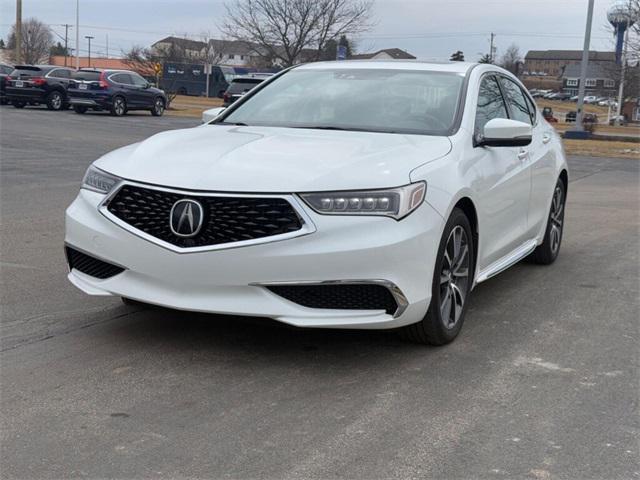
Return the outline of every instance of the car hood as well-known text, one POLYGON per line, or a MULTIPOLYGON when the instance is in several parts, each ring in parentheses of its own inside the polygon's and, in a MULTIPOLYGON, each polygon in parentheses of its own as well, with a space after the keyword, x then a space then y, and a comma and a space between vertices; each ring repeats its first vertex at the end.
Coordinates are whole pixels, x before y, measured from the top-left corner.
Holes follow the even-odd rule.
POLYGON ((294 192, 381 188, 404 185, 410 182, 409 173, 416 167, 446 155, 451 150, 451 143, 447 137, 266 127, 250 127, 217 125, 205 125, 196 128, 168 131, 153 136, 142 142, 118 149, 97 160, 95 164, 98 168, 129 180, 184 189, 237 192, 294 192))

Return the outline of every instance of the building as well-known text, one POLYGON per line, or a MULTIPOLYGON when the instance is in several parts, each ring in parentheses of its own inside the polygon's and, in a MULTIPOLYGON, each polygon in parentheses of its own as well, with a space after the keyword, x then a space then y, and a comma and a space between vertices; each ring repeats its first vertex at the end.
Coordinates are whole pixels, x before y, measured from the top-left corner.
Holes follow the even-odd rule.
MULTIPOLYGON (((117 70, 132 70, 132 67, 126 63, 122 58, 114 58, 92 57, 90 58, 86 57, 80 57, 80 68, 91 68, 117 70)), ((76 65, 76 56, 67 56, 65 64, 65 56, 51 56, 49 60, 49 65, 65 66, 65 65, 74 69, 76 65)), ((143 75, 153 75, 153 71, 150 70, 145 72, 137 72, 143 75)))
POLYGON ((628 122, 633 123, 640 123, 640 97, 631 99, 624 103, 621 112, 622 114, 628 122))
MULTIPOLYGON (((530 50, 525 56, 523 72, 525 76, 542 76, 561 77, 568 66, 573 65, 580 65, 582 58, 582 50, 530 50)), ((593 65, 611 65, 615 64, 615 52, 589 51, 589 63, 593 65)))
POLYGON ((255 52, 259 51, 259 47, 248 42, 229 40, 221 40, 211 39, 205 42, 170 36, 156 42, 152 45, 152 49, 159 53, 163 53, 166 57, 176 56, 180 56, 182 61, 193 62, 193 63, 210 61, 215 64, 229 66, 250 66, 258 61, 259 55, 255 52))
POLYGON ((398 59, 411 60, 416 59, 416 57, 405 51, 398 48, 390 48, 386 49, 383 49, 373 53, 359 54, 352 55, 349 59, 357 60, 366 59, 385 60, 394 59, 398 59))
MULTIPOLYGON (((618 83, 616 79, 616 71, 612 67, 616 64, 609 65, 598 63, 589 63, 585 83, 585 95, 594 95, 608 97, 615 97, 618 89, 618 83)), ((573 95, 577 95, 580 87, 581 64, 571 64, 566 67, 562 76, 562 91, 573 95)))

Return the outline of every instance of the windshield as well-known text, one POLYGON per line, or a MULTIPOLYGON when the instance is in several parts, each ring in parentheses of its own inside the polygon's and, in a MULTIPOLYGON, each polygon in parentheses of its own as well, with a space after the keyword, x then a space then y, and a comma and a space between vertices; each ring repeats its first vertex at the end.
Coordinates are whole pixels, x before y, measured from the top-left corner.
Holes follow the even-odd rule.
POLYGON ((286 73, 269 84, 224 117, 220 123, 307 128, 337 129, 397 133, 412 133, 438 135, 447 135, 453 128, 459 98, 464 79, 462 74, 443 72, 379 69, 337 69, 294 69, 286 73))

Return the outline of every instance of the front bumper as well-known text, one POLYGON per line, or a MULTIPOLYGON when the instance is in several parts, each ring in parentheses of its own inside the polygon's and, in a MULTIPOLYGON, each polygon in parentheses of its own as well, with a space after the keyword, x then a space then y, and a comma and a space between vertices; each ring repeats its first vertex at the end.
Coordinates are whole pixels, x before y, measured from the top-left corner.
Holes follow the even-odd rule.
POLYGON ((315 232, 296 237, 234 248, 223 248, 187 253, 172 251, 137 235, 117 224, 99 211, 104 195, 82 189, 66 213, 66 243, 74 248, 125 268, 124 272, 102 281, 72 268, 68 277, 73 284, 88 294, 122 296, 148 303, 182 310, 272 318, 292 325, 304 327, 367 328, 381 329, 397 327, 417 322, 424 316, 429 304, 435 258, 444 223, 442 218, 426 203, 400 222, 384 217, 330 216, 318 215, 306 206, 302 207, 314 227, 315 232), (308 284, 345 281, 356 282, 376 281, 396 289, 406 301, 395 315, 381 310, 343 310, 306 307, 285 299, 269 290, 268 284, 308 284))

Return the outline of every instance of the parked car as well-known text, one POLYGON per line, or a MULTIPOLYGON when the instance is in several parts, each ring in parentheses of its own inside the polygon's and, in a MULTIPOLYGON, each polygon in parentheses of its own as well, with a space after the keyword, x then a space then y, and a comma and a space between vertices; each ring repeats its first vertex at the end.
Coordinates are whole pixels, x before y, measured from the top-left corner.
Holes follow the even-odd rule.
POLYGON ((148 110, 155 116, 161 116, 164 112, 167 102, 164 91, 154 87, 146 80, 135 72, 124 70, 83 69, 75 72, 69 86, 69 101, 76 113, 83 114, 90 109, 97 111, 105 110, 116 116, 121 116, 132 110, 148 110))
POLYGON ((233 79, 223 96, 223 104, 226 108, 243 96, 256 86, 272 75, 266 74, 254 74, 256 75, 243 76, 233 79))
POLYGON ((599 100, 598 96, 590 95, 584 97, 583 102, 586 104, 593 104, 598 102, 599 100))
POLYGON ((610 99, 604 99, 598 102, 598 105, 601 106, 606 106, 617 107, 618 103, 615 99, 614 99, 608 98, 610 99))
POLYGON ((68 108, 67 88, 73 70, 66 67, 47 65, 17 65, 8 77, 5 89, 7 97, 15 108, 23 108, 26 104, 35 105, 45 104, 48 109, 58 111, 68 108))
POLYGON ((8 77, 14 69, 12 66, 5 64, 0 64, 0 105, 6 105, 8 102, 8 98, 7 98, 5 89, 8 77))
POLYGON ((556 93, 553 99, 555 100, 566 101, 571 99, 572 95, 568 93, 563 92, 559 92, 557 93, 556 93))
POLYGON ((573 95, 575 96, 571 96, 569 100, 573 102, 577 102, 579 97, 578 95, 573 95))
POLYGON ((335 61, 302 65, 289 69, 243 101, 198 128, 167 131, 101 157, 89 167, 76 200, 66 211, 66 249, 70 281, 87 294, 123 296, 125 304, 140 302, 193 311, 269 317, 298 327, 400 329, 405 339, 439 345, 453 341, 462 328, 472 288, 529 256, 538 264, 552 264, 560 252, 569 171, 557 131, 539 117, 534 103, 517 77, 491 64, 335 61))
MULTIPOLYGON (((582 121, 583 125, 586 124, 598 124, 598 118, 596 114, 584 112, 583 114, 582 121)), ((577 113, 576 111, 569 111, 565 116, 565 122, 571 123, 576 121, 577 113)))
POLYGON ((609 121, 609 125, 614 126, 616 125, 623 126, 627 125, 627 119, 624 115, 621 115, 617 116, 613 116, 609 121))
POLYGON ((542 111, 543 118, 548 122, 551 123, 556 123, 558 122, 557 118, 554 117, 552 108, 550 107, 544 107, 542 111))

